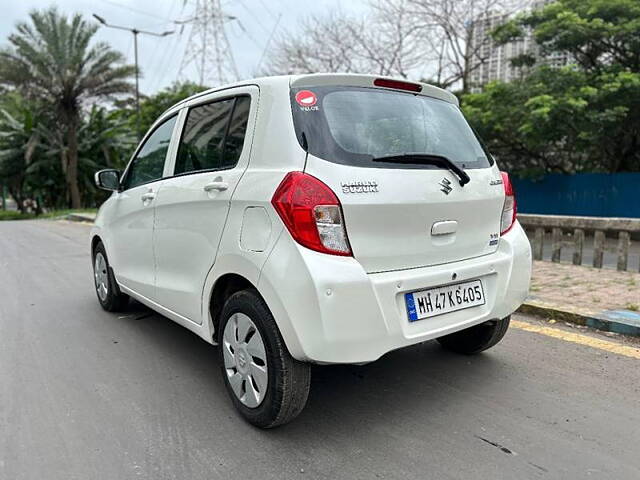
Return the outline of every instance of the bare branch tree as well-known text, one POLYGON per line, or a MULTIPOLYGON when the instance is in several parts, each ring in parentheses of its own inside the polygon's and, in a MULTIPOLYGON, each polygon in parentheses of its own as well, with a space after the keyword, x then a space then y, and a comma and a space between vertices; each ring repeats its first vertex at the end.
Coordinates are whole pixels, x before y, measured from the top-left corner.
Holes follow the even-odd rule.
POLYGON ((312 16, 303 21, 301 32, 286 32, 277 40, 273 53, 270 55, 265 73, 274 74, 325 72, 354 72, 407 77, 425 62, 425 42, 422 36, 425 29, 411 21, 408 0, 371 0, 371 13, 363 18, 352 17, 338 11, 325 16, 312 16))
POLYGON ((425 79, 444 88, 459 88, 467 92, 471 87, 471 74, 486 62, 491 52, 492 40, 483 21, 495 15, 508 15, 526 6, 531 0, 369 0, 370 14, 361 18, 346 15, 339 11, 323 16, 308 17, 303 23, 300 31, 281 34, 269 59, 266 73, 357 72, 425 79))
POLYGON ((472 72, 480 67, 490 56, 491 39, 489 35, 477 35, 477 28, 481 28, 481 21, 493 15, 508 15, 525 7, 530 2, 527 0, 407 0, 409 12, 407 12, 416 26, 429 32, 423 34, 432 49, 438 52, 434 71, 432 75, 434 82, 445 88, 451 88, 457 85, 467 92, 471 86, 470 78, 472 72))

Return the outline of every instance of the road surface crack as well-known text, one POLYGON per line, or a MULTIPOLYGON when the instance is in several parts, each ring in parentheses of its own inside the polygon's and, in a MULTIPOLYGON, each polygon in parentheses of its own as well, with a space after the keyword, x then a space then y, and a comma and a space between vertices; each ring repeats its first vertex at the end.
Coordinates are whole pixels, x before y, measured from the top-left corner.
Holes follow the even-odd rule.
POLYGON ((504 446, 496 442, 487 439, 477 435, 475 435, 475 437, 490 445, 491 445, 499 449, 503 452, 510 455, 517 455, 516 452, 515 452, 504 446))

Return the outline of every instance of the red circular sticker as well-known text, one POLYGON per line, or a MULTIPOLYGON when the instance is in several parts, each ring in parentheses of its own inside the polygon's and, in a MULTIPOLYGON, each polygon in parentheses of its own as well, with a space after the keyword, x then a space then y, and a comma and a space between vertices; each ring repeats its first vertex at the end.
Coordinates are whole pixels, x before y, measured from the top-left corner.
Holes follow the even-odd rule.
POLYGON ((301 106, 305 107, 309 107, 313 106, 317 103, 317 99, 316 94, 308 90, 302 90, 297 93, 295 97, 297 103, 301 106))

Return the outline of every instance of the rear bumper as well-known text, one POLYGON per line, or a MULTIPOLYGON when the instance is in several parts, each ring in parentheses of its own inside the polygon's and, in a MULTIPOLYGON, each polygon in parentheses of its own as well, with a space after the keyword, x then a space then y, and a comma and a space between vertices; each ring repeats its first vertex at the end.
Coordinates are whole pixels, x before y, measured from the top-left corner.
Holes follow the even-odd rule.
POLYGON ((311 251, 296 244, 285 232, 278 241, 262 270, 258 288, 272 311, 291 354, 297 360, 321 363, 364 363, 374 361, 389 351, 439 337, 489 320, 508 316, 520 306, 528 294, 531 272, 531 252, 528 240, 520 225, 516 224, 512 230, 501 238, 498 250, 493 254, 443 265, 374 274, 367 274, 355 259, 329 256, 311 251), (474 279, 482 279, 486 298, 486 304, 418 321, 409 323, 403 294, 413 291, 453 283, 452 277, 455 272, 457 282, 474 279))

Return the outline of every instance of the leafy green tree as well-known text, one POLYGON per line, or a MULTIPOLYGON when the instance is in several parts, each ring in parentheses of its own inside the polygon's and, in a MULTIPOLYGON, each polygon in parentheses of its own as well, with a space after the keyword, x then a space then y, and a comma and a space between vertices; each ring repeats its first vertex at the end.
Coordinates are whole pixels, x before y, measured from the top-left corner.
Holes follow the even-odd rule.
POLYGON ((568 52, 583 70, 601 72, 612 66, 636 72, 640 72, 640 3, 636 0, 558 0, 523 17, 520 23, 533 29, 535 39, 545 53, 560 51, 568 52))
POLYGON ((128 122, 120 117, 117 111, 108 111, 102 107, 94 106, 87 114, 79 133, 79 168, 81 181, 80 188, 86 205, 97 206, 105 200, 108 194, 96 188, 94 182, 94 174, 97 170, 108 168, 124 169, 131 153, 135 147, 137 142, 135 131, 131 129, 128 122))
MULTIPOLYGON (((558 0, 502 26, 494 31, 494 38, 499 42, 506 42, 520 36, 523 28, 531 28, 542 55, 560 51, 568 52, 575 63, 561 70, 538 64, 524 78, 507 84, 493 83, 486 86, 483 92, 462 96, 463 108, 471 122, 502 162, 513 171, 522 175, 539 175, 548 172, 572 173, 586 171, 618 172, 640 170, 640 3, 632 0, 558 0)), ((531 59, 517 58, 518 65, 532 66, 531 59)))
POLYGON ((0 179, 16 202, 20 211, 24 210, 24 200, 28 197, 27 174, 27 169, 34 161, 39 142, 37 128, 38 115, 33 103, 28 102, 18 95, 11 95, 4 98, 0 110, 0 179))
MULTIPOLYGON (((144 97, 141 101, 140 106, 140 132, 145 133, 156 119, 166 110, 180 101, 188 97, 208 89, 208 87, 191 82, 175 82, 170 86, 153 95, 144 97)), ((121 112, 118 114, 127 118, 132 131, 137 131, 137 119, 135 107, 131 102, 118 102, 121 112)))
MULTIPOLYGON (((135 146, 136 139, 126 120, 121 118, 116 111, 107 111, 104 107, 94 106, 89 111, 82 114, 78 131, 78 159, 79 187, 85 206, 98 206, 107 196, 96 188, 93 179, 95 171, 105 168, 123 168, 128 156, 135 146)), ((54 160, 60 157, 61 150, 65 148, 64 139, 59 136, 57 130, 44 123, 39 128, 41 147, 45 154, 32 164, 27 171, 30 183, 41 186, 42 190, 40 196, 47 208, 64 208, 64 192, 60 187, 61 170, 55 168, 56 164, 54 160)))
POLYGON ((627 72, 611 73, 594 79, 585 72, 569 68, 555 69, 543 66, 524 79, 508 83, 495 82, 487 85, 483 92, 464 96, 463 108, 466 115, 494 154, 511 170, 525 176, 535 176, 550 172, 571 173, 586 171, 618 172, 640 169, 639 142, 640 76, 627 72))
POLYGON ((88 23, 78 14, 68 18, 53 7, 43 11, 31 11, 30 23, 22 22, 17 25, 16 32, 9 36, 10 46, 0 50, 0 83, 20 90, 28 97, 50 104, 58 120, 55 125, 59 131, 63 146, 60 150, 60 163, 64 176, 71 207, 80 208, 82 203, 78 174, 79 149, 78 138, 83 104, 92 101, 108 99, 131 92, 130 78, 135 72, 135 68, 124 64, 122 55, 103 42, 91 44, 91 40, 98 27, 88 23))

